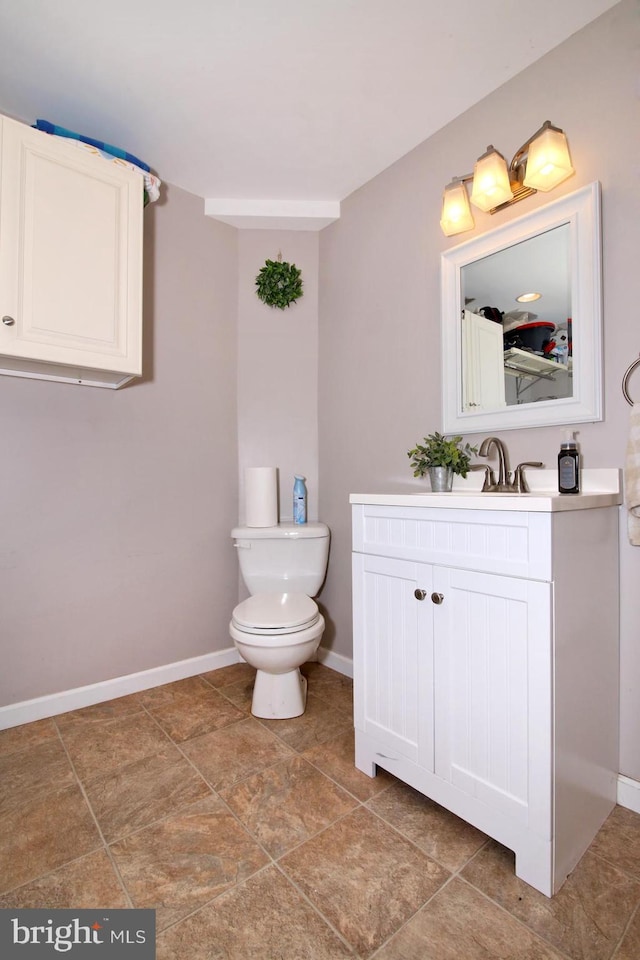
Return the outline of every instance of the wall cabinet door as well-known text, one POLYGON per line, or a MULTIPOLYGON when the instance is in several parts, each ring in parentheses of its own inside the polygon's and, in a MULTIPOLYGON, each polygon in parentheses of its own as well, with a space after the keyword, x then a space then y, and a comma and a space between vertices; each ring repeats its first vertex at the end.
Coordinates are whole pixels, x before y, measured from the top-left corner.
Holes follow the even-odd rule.
POLYGON ((546 839, 551 836, 552 690, 551 587, 549 583, 437 566, 434 570, 434 588, 442 597, 442 603, 433 607, 435 683, 435 774, 491 807, 498 816, 505 813, 546 839))
POLYGON ((139 375, 141 371, 141 303, 143 194, 141 176, 125 167, 103 161, 69 143, 3 117, 1 122, 0 183, 0 313, 5 319, 0 326, 0 354, 17 362, 22 360, 139 375))
POLYGON ((372 736, 382 751, 386 749, 429 770, 433 770, 434 748, 433 717, 433 643, 430 603, 432 568, 425 564, 354 553, 354 703, 356 728, 372 736), (424 591, 427 600, 416 600, 416 591, 424 591))

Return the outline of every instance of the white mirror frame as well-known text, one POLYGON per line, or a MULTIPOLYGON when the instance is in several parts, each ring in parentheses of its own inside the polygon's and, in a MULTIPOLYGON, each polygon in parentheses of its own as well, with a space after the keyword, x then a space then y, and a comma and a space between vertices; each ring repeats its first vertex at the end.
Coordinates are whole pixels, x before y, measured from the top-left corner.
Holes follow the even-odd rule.
POLYGON ((443 432, 459 434, 596 421, 602 420, 602 321, 600 183, 595 182, 488 233, 447 250, 441 257, 441 313, 443 432), (464 412, 462 408, 462 313, 461 270, 466 265, 563 224, 570 225, 570 263, 572 316, 574 323, 573 359, 573 397, 505 407, 494 411, 464 412))

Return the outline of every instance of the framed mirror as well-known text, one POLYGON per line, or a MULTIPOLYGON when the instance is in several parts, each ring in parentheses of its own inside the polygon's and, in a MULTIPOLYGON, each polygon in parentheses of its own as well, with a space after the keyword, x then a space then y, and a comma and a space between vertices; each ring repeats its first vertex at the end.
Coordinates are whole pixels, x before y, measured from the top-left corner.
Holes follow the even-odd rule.
POLYGON ((600 185, 596 182, 481 236, 449 249, 441 257, 441 310, 443 427, 444 433, 471 433, 602 420, 602 323, 600 185))

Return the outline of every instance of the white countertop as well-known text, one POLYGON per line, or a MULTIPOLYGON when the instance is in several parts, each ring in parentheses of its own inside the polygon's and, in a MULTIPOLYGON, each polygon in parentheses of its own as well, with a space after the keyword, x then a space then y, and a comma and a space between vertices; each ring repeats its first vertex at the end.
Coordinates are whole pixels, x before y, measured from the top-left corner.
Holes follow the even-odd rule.
POLYGON ((453 491, 449 493, 431 493, 427 477, 415 483, 421 485, 418 489, 392 493, 370 494, 350 494, 350 504, 377 504, 383 506, 422 507, 454 509, 475 509, 535 512, 556 512, 617 506, 622 503, 621 482, 621 471, 615 468, 584 470, 581 475, 581 494, 558 494, 557 489, 557 471, 531 469, 526 476, 532 492, 525 494, 481 493, 483 473, 474 472, 465 479, 455 477, 453 491))

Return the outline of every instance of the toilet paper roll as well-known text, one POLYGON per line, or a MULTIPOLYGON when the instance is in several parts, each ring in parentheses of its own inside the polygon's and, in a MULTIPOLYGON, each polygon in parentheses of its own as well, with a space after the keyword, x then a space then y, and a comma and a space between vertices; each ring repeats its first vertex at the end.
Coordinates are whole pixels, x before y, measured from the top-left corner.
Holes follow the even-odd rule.
POLYGON ((277 526, 278 520, 277 467, 251 467, 244 470, 245 489, 245 524, 250 527, 260 527, 277 526))

